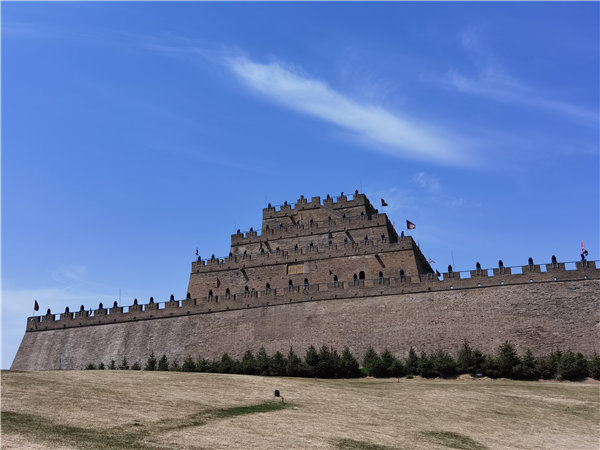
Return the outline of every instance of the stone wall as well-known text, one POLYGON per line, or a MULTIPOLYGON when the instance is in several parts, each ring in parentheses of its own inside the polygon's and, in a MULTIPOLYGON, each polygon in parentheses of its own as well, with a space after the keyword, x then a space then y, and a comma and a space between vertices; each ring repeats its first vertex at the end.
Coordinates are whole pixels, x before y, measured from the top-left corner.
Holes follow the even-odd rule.
POLYGON ((405 356, 411 345, 418 351, 431 351, 439 348, 455 352, 465 339, 484 352, 493 352, 505 339, 514 343, 519 351, 529 348, 536 354, 546 354, 557 348, 579 351, 587 355, 600 351, 600 282, 596 279, 582 279, 575 281, 550 281, 530 284, 498 285, 462 289, 336 299, 299 301, 289 304, 250 307, 246 309, 157 318, 79 327, 26 332, 11 369, 16 370, 81 369, 89 362, 97 363, 126 358, 131 363, 137 360, 144 362, 151 351, 181 362, 186 356, 216 358, 227 352, 238 359, 248 349, 255 351, 264 346, 269 353, 277 351, 287 352, 291 346, 302 356, 309 345, 328 345, 340 350, 347 344, 355 355, 361 356, 371 344, 378 352, 387 347, 395 354, 405 356))

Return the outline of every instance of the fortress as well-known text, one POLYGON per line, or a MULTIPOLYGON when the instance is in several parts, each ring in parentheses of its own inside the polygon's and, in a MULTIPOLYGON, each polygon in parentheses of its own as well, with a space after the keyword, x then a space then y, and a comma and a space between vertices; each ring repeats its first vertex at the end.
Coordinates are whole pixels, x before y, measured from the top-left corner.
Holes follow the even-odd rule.
POLYGON ((225 352, 239 359, 246 350, 257 351, 261 346, 270 352, 293 350, 302 355, 309 345, 327 345, 341 350, 347 344, 355 355, 361 356, 369 346, 404 356, 412 345, 417 351, 432 351, 441 348, 454 353, 466 339, 473 347, 491 353, 507 339, 519 350, 531 349, 535 354, 545 354, 557 349, 569 349, 589 355, 600 350, 600 271, 594 261, 578 261, 570 271, 559 261, 539 265, 530 260, 525 266, 482 269, 478 262, 474 271, 435 274, 411 236, 398 235, 386 214, 379 213, 364 195, 357 192, 350 199, 346 196, 306 199, 302 197, 294 204, 263 208, 262 230, 232 234, 230 256, 192 262, 186 299, 139 304, 137 300, 129 307, 99 305, 97 309, 55 314, 48 310, 47 315, 28 317, 25 335, 10 369, 16 370, 82 369, 87 363, 115 360, 144 361, 152 351, 181 362, 186 356, 218 358, 225 352))

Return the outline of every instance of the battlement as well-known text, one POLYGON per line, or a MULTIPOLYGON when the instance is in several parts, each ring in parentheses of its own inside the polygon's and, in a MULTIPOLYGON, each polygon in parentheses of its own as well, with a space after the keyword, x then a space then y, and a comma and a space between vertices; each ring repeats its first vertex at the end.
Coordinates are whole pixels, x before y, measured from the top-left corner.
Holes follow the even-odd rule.
POLYGON ((263 219, 268 219, 288 216, 294 212, 310 209, 315 209, 323 206, 332 209, 340 209, 366 205, 370 206, 370 203, 364 194, 360 194, 356 190, 351 200, 348 200, 348 197, 342 193, 335 200, 328 194, 322 203, 320 196, 312 197, 310 202, 302 195, 295 204, 288 204, 287 201, 282 205, 277 205, 274 207, 270 204, 265 208, 263 208, 263 219))
POLYGON ((82 306, 78 312, 71 313, 68 308, 57 317, 49 310, 45 316, 32 316, 27 319, 27 332, 31 332, 107 324, 230 311, 251 308, 277 306, 301 302, 398 295, 444 291, 493 288, 526 284, 592 280, 600 280, 600 270, 597 266, 597 261, 581 261, 566 263, 532 264, 517 266, 447 272, 440 279, 432 273, 415 277, 401 275, 371 279, 357 279, 315 284, 304 284, 281 289, 250 290, 221 296, 211 295, 201 298, 188 298, 176 301, 172 295, 168 302, 155 302, 153 298, 146 304, 138 304, 137 298, 131 306, 121 307, 115 301, 112 308, 104 308, 102 302, 96 310, 86 311, 82 306))

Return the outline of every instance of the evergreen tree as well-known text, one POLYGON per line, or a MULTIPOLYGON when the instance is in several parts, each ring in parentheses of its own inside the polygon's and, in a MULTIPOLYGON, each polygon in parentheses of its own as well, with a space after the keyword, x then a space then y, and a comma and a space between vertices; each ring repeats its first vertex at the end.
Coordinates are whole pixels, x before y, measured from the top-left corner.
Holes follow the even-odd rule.
MULTIPOLYGON (((213 365, 211 362, 204 358, 199 357, 197 361, 191 370, 197 372, 201 372, 205 373, 209 372, 213 372, 213 365)), ((183 371, 188 371, 182 367, 185 365, 185 359, 184 362, 181 367, 182 372, 183 371)), ((188 361, 188 363, 186 367, 191 367, 191 366, 188 361)))
POLYGON ((284 356, 281 352, 277 351, 270 359, 269 363, 269 367, 268 371, 270 376, 286 376, 286 370, 287 362, 284 356))
POLYGON ((461 374, 470 374, 474 376, 481 372, 483 363, 485 358, 478 350, 473 350, 467 341, 464 341, 463 345, 457 355, 457 371, 461 374))
POLYGON ((316 376, 317 367, 319 362, 319 356, 314 346, 312 344, 308 349, 305 356, 304 360, 304 364, 306 376, 312 377, 316 376))
POLYGON ((406 361, 405 368, 407 375, 414 375, 418 374, 418 359, 415 349, 411 346, 408 356, 406 361))
POLYGON ((561 355, 558 365, 557 375, 557 379, 574 380, 583 378, 587 376, 587 361, 581 353, 576 354, 570 350, 561 355))
POLYGON ((169 370, 169 366, 168 361, 166 354, 163 354, 159 360, 158 363, 158 370, 161 371, 167 371, 169 370))
POLYGON ((315 376, 321 378, 334 378, 336 369, 337 368, 333 367, 330 349, 324 344, 320 349, 318 355, 318 361, 316 367, 315 376))
POLYGON ((177 360, 175 360, 171 362, 169 370, 172 371, 181 371, 181 368, 178 363, 177 360))
POLYGON ((259 375, 265 376, 269 375, 269 368, 270 360, 268 355, 264 347, 261 347, 258 352, 256 356, 256 368, 259 375))
POLYGON ((533 380, 539 378, 539 373, 536 359, 530 349, 528 349, 521 359, 520 363, 514 368, 513 372, 513 376, 518 379, 529 380, 533 380))
POLYGON ((434 371, 433 363, 431 359, 424 350, 418 358, 417 368, 419 375, 425 378, 432 378, 436 376, 436 374, 434 371))
POLYGON ((298 357, 291 346, 287 356, 286 363, 286 375, 296 377, 301 376, 302 372, 302 361, 300 357, 298 357))
POLYGON ((396 358, 394 358, 394 359, 388 370, 389 372, 389 376, 397 378, 403 377, 405 373, 405 369, 400 360, 396 358))
POLYGON ((188 355, 184 360, 182 366, 181 365, 181 370, 185 372, 192 372, 196 370, 196 365, 194 361, 190 355, 188 355))
POLYGON ((544 379, 553 379, 558 377, 558 368, 562 353, 558 349, 549 355, 537 359, 537 365, 539 376, 544 379))
POLYGON ((219 373, 225 373, 227 374, 236 373, 236 362, 226 353, 224 353, 218 365, 217 369, 219 373))
POLYGON ((381 358, 373 348, 370 345, 363 358, 363 366, 366 370, 368 376, 384 376, 385 372, 383 364, 381 358))
POLYGON ((156 370, 157 366, 157 361, 153 351, 152 351, 150 355, 147 360, 144 370, 151 371, 152 371, 156 370))
POLYGON ((594 353, 587 363, 588 371, 588 376, 593 378, 596 379, 600 379, 600 355, 594 353))
POLYGON ((352 354, 348 346, 346 346, 343 351, 340 360, 340 376, 347 378, 359 377, 361 374, 358 361, 356 359, 352 354))
POLYGON ((257 371, 256 366, 256 360, 251 350, 247 350, 242 358, 241 365, 241 373, 248 375, 256 375, 257 371))
POLYGON ((436 376, 443 378, 453 376, 457 373, 456 363, 452 357, 449 353, 440 349, 432 354, 430 358, 431 363, 433 372, 436 376))
POLYGON ((139 361, 135 361, 132 366, 131 369, 132 370, 141 370, 141 363, 139 361))
POLYGON ((392 373, 392 367, 398 361, 386 347, 380 356, 381 362, 381 366, 377 368, 375 376, 380 377, 389 377, 394 376, 392 373))
POLYGON ((102 362, 98 365, 98 369, 101 370, 105 370, 105 366, 103 362, 102 362))
POLYGON ((498 351, 498 355, 496 359, 497 368, 499 372, 500 377, 513 378, 513 369, 521 362, 514 347, 510 342, 507 341, 499 347, 498 351))
POLYGON ((85 370, 96 370, 96 366, 92 363, 88 363, 85 367, 85 370))
POLYGON ((115 360, 113 359, 112 358, 108 367, 109 370, 115 370, 117 369, 115 360))
POLYGON ((127 370, 129 369, 129 365, 127 360, 126 357, 123 357, 123 359, 120 365, 119 366, 119 370, 127 370))

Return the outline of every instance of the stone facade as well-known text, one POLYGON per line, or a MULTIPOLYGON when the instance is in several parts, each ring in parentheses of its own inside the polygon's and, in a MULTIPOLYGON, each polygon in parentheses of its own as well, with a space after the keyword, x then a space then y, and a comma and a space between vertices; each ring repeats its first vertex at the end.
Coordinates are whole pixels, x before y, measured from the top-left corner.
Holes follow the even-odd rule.
POLYGON ((506 340, 512 341, 520 351, 528 348, 541 355, 558 348, 571 349, 589 355, 600 350, 600 272, 594 262, 580 262, 570 271, 561 263, 473 270, 468 273, 449 272, 436 277, 411 237, 397 235, 385 214, 379 214, 364 195, 356 193, 350 201, 345 196, 321 201, 318 197, 309 202, 302 198, 296 204, 264 209, 262 231, 233 234, 230 257, 194 261, 186 299, 138 304, 137 299, 130 307, 99 308, 91 312, 83 310, 28 318, 25 335, 11 368, 21 370, 82 369, 87 363, 114 360, 144 361, 151 351, 182 361, 187 355, 215 358, 226 352, 238 358, 248 349, 255 351, 264 346, 269 352, 289 350, 290 345, 301 355, 309 345, 330 345, 340 350, 347 345, 359 356, 371 345, 381 352, 385 347, 402 356, 412 346, 419 350, 431 351, 440 348, 454 352, 464 340, 489 353, 506 340))

